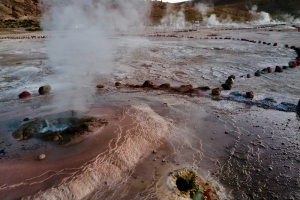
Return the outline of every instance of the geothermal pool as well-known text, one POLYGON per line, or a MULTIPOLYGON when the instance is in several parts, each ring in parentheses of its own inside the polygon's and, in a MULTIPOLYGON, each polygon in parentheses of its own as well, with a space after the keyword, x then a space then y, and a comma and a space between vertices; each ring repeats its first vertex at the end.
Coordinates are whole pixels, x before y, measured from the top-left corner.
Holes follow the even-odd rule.
MULTIPOLYGON (((150 29, 131 33, 112 35, 107 39, 111 45, 109 50, 112 58, 109 67, 101 59, 88 63, 99 67, 80 66, 73 68, 60 61, 54 67, 50 60, 52 54, 47 47, 52 38, 28 39, 0 39, 0 175, 0 199, 32 198, 39 199, 201 199, 242 199, 299 199, 299 171, 300 165, 299 116, 294 112, 299 99, 300 86, 300 67, 289 68, 280 73, 274 73, 275 66, 288 66, 288 62, 295 59, 297 55, 293 49, 284 47, 284 45, 299 46, 300 34, 289 25, 258 29, 222 30, 218 27, 206 28, 190 32, 178 32, 150 29), (108 121, 106 126, 96 127, 68 141, 44 141, 40 135, 43 131, 26 140, 16 140, 12 134, 23 125, 38 120, 46 120, 53 123, 52 129, 68 128, 68 123, 55 126, 59 118, 69 118, 78 112, 83 116, 90 116, 108 121), (129 87, 129 85, 142 85, 146 79, 157 85, 168 83, 174 87, 191 84, 194 88, 205 86, 212 88, 220 87, 222 91, 220 96, 211 96, 209 91, 198 91, 194 93, 184 93, 138 87, 129 87), (223 90, 221 86, 231 74, 236 76, 232 90, 223 90), (232 96, 232 92, 244 93, 254 91, 253 100, 232 96), (39 96, 38 87, 49 84, 52 88, 50 94, 39 96), (271 66, 274 71, 255 77, 254 72, 271 66), (256 102, 266 98, 272 99, 271 106, 261 105, 256 102), (33 95, 27 99, 19 99, 18 95, 25 90, 33 95), (177 37, 158 37, 157 31, 166 35, 171 34, 177 37), (46 154, 45 160, 35 160, 41 154, 46 154), (254 43, 238 40, 244 38, 257 41, 254 43), (97 84, 105 85, 103 89, 96 89, 97 84), (272 45, 258 44, 258 41, 266 42, 272 45), (194 178, 181 180, 180 176, 194 178), (122 84, 118 87, 114 86, 117 81, 122 84), (223 39, 231 36, 230 40, 223 39), (290 105, 289 109, 283 105, 290 105)), ((62 57, 75 60, 79 50, 67 53, 62 57)), ((46 32, 41 34, 64 39, 59 33, 46 32)), ((45 125, 47 131, 52 126, 45 125)))

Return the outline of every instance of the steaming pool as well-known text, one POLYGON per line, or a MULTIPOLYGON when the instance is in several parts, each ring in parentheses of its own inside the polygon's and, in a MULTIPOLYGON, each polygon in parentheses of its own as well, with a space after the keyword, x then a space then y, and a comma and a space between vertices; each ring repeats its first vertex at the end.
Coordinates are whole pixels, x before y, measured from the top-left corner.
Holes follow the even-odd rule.
POLYGON ((300 46, 300 33, 279 25, 270 32, 270 29, 222 30, 217 31, 213 28, 207 28, 197 31, 172 33, 179 37, 145 37, 159 30, 143 30, 143 37, 133 36, 131 32, 126 36, 115 35, 108 37, 111 62, 94 59, 93 54, 86 62, 82 55, 77 59, 76 54, 81 52, 83 38, 53 65, 51 56, 56 55, 49 46, 54 37, 61 39, 58 33, 40 33, 54 36, 47 39, 23 40, 0 40, 0 175, 0 195, 0 199, 50 199, 248 199, 300 199, 299 176, 300 163, 299 118, 294 108, 298 103, 300 88, 300 67, 288 68, 282 73, 274 73, 275 66, 285 66, 297 56, 294 50, 284 47, 285 44, 300 46), (202 91, 196 94, 186 94, 148 88, 128 87, 128 85, 142 85, 146 80, 150 80, 157 85, 168 83, 172 86, 191 85, 195 88, 205 86, 221 88, 222 92, 220 97, 211 96, 209 91, 202 91), (17 140, 14 133, 25 125, 38 121, 37 130, 29 139, 17 140), (238 97, 228 98, 233 92, 243 93, 254 91, 254 100, 241 101, 238 97), (278 42, 278 46, 265 45, 237 40, 223 40, 227 36, 271 43, 278 42), (221 86, 231 74, 235 75, 234 85, 231 90, 224 90, 221 86), (49 84, 52 88, 50 94, 39 96, 38 87, 49 84), (70 127, 79 125, 79 121, 87 118, 92 120, 83 122, 81 131, 74 135, 70 127), (273 72, 256 77, 253 73, 267 67, 273 67, 273 72), (266 99, 273 99, 272 106, 264 108, 255 102, 266 99), (50 140, 45 140, 43 136, 50 131, 59 132, 50 140), (33 95, 26 99, 19 99, 18 95, 25 90, 33 95), (284 111, 281 102, 291 105, 291 110, 284 111), (43 161, 35 158, 44 153, 46 157, 43 161), (214 38, 202 39, 211 34, 217 34, 214 38), (98 120, 105 121, 105 125, 93 123, 98 120), (105 85, 103 89, 96 89, 97 84, 105 85), (119 87, 114 86, 117 81, 121 83, 119 87), (247 78, 247 74, 251 74, 251 78, 247 78))

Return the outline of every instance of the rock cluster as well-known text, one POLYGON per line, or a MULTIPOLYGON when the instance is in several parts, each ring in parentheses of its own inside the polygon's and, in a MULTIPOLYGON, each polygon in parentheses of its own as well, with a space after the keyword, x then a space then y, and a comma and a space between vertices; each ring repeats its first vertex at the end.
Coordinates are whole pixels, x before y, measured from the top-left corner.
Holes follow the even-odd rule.
POLYGON ((224 84, 220 85, 224 88, 223 89, 227 90, 231 90, 232 86, 234 83, 235 76, 234 75, 230 75, 232 76, 229 76, 227 80, 226 80, 224 84))

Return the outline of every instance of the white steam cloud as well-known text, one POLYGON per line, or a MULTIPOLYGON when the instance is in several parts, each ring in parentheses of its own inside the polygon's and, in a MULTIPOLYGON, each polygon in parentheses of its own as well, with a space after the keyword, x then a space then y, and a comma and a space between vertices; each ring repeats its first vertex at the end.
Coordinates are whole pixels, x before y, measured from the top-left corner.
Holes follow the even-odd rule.
POLYGON ((51 30, 49 40, 47 44, 49 63, 54 68, 56 73, 51 85, 55 94, 54 103, 57 108, 66 107, 74 109, 85 109, 87 105, 93 101, 91 97, 94 92, 95 85, 94 81, 96 75, 112 72, 114 65, 111 52, 113 47, 108 37, 116 31, 125 31, 135 26, 144 25, 149 3, 145 2, 131 0, 127 1, 93 0, 68 0, 64 1, 58 0, 41 0, 41 6, 46 10, 41 19, 41 25, 44 30, 51 30))
POLYGON ((266 23, 270 23, 272 19, 271 18, 269 13, 263 11, 259 12, 257 12, 258 7, 255 5, 253 6, 252 7, 250 11, 249 11, 257 21, 255 22, 262 24, 266 23))

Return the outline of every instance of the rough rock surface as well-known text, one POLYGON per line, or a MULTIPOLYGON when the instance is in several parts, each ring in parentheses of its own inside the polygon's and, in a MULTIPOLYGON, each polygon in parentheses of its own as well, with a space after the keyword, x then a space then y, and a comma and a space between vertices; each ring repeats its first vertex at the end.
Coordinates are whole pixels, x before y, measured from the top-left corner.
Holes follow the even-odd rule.
POLYGON ((216 88, 212 89, 212 93, 211 91, 212 95, 220 95, 221 93, 221 92, 220 88, 216 88))
POLYGON ((87 134, 99 128, 101 128, 108 124, 107 120, 93 117, 86 116, 88 117, 77 118, 73 117, 67 118, 49 119, 39 118, 32 121, 24 124, 18 129, 12 133, 13 137, 18 140, 24 140, 28 139, 32 137, 38 137, 48 141, 56 141, 60 140, 64 142, 68 142, 76 138, 87 134), (46 128, 52 129, 50 128, 57 125, 62 125, 62 124, 70 126, 64 130, 59 131, 55 131, 49 130, 43 133, 42 134, 42 130, 46 128))
POLYGON ((51 86, 49 85, 44 85, 46 86, 41 86, 38 91, 39 91, 39 94, 42 95, 49 93, 50 93, 51 89, 51 86))

